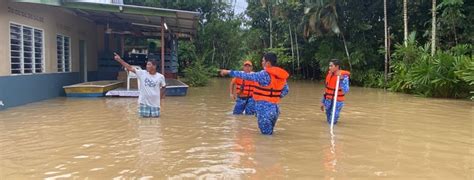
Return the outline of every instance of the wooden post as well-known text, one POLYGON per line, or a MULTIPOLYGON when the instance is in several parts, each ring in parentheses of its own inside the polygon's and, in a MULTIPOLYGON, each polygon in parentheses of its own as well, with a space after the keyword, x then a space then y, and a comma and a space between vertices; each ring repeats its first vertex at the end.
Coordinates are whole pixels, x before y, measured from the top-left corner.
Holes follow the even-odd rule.
POLYGON ((161 46, 161 74, 165 75, 165 49, 164 32, 164 17, 161 17, 161 44, 160 42, 161 46))
POLYGON ((437 12, 436 0, 432 0, 432 27, 431 44, 431 56, 434 56, 436 51, 436 19, 436 10, 437 12))
POLYGON ((404 29, 404 46, 407 47, 408 45, 408 25, 407 8, 407 0, 403 0, 403 13, 404 29))
POLYGON ((108 38, 107 41, 108 39, 107 44, 108 42, 108 49, 106 50, 111 51, 115 51, 114 46, 114 42, 113 44, 114 39, 113 34, 109 33, 111 34, 107 34, 108 38))
POLYGON ((120 47, 121 49, 120 53, 123 58, 125 54, 125 46, 124 48, 125 44, 125 38, 123 34, 120 36, 121 43, 120 47))
POLYGON ((385 33, 384 38, 385 56, 384 71, 384 88, 385 90, 387 86, 388 70, 388 34, 388 25, 387 20, 388 22, 387 15, 387 0, 384 0, 384 35, 385 33))

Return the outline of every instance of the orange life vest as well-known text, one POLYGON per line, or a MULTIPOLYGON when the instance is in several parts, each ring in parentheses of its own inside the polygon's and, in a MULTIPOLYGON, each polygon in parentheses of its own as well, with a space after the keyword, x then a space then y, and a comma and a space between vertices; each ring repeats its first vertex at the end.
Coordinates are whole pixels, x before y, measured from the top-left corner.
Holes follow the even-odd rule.
POLYGON ((254 89, 254 88, 257 84, 256 82, 248 80, 244 80, 240 78, 234 78, 234 82, 236 85, 237 93, 239 97, 244 98, 252 97, 254 89))
POLYGON ((287 73, 284 69, 277 67, 268 67, 270 68, 265 68, 265 71, 269 74, 270 78, 270 84, 267 86, 261 86, 259 85, 255 87, 254 92, 254 97, 255 101, 265 101, 273 103, 277 103, 276 104, 280 102, 280 97, 283 89, 286 83, 286 80, 289 76, 288 71, 287 73))
MULTIPOLYGON (((325 82, 325 93, 324 95, 326 99, 333 99, 334 93, 336 92, 334 92, 336 85, 337 80, 337 76, 332 74, 333 73, 328 72, 325 82)), ((337 101, 344 101, 344 92, 342 91, 342 87, 339 87, 337 101)), ((341 76, 347 75, 347 76, 351 75, 349 71, 340 70, 341 72, 341 76)))

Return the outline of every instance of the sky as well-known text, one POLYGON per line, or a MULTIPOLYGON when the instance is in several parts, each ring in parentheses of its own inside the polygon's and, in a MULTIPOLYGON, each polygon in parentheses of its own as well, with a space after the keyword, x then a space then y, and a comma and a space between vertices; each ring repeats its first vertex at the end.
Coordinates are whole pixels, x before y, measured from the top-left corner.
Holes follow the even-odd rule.
POLYGON ((235 8, 234 9, 236 14, 242 13, 246 10, 247 6, 247 4, 246 0, 236 0, 235 8))

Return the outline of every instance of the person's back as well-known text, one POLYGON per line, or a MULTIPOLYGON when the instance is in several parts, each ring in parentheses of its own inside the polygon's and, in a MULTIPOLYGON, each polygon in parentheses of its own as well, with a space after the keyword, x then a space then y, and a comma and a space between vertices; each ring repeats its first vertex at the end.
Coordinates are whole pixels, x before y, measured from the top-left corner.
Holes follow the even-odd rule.
POLYGON ((280 113, 279 106, 280 99, 285 96, 286 96, 289 90, 286 80, 289 76, 288 72, 281 68, 275 66, 277 61, 277 56, 273 53, 266 53, 262 59, 262 67, 264 67, 264 70, 254 73, 246 73, 237 71, 221 70, 221 75, 225 75, 228 74, 233 77, 236 77, 257 82, 259 84, 254 89, 253 97, 256 101, 256 106, 255 106, 259 128, 262 134, 269 135, 273 135, 273 130, 280 113))
POLYGON ((280 101, 282 94, 284 88, 287 82, 286 81, 289 75, 285 70, 278 67, 277 67, 271 66, 273 67, 267 67, 264 71, 269 74, 270 79, 269 84, 262 85, 260 84, 255 88, 254 93, 254 99, 257 101, 266 101, 272 103, 278 104, 280 101))

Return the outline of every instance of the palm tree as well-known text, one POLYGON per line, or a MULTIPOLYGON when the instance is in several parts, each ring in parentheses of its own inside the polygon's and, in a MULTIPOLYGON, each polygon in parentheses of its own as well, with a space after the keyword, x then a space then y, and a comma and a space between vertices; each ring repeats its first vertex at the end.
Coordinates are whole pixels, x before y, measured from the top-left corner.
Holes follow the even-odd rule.
POLYGON ((319 0, 313 1, 307 0, 303 20, 302 22, 304 25, 303 35, 307 38, 312 34, 317 36, 321 36, 327 34, 331 32, 341 36, 345 49, 351 71, 352 67, 346 41, 343 34, 340 29, 338 25, 338 15, 336 9, 336 0, 319 0))
POLYGON ((260 0, 261 4, 262 4, 263 8, 267 8, 267 11, 269 19, 269 34, 270 48, 272 48, 273 42, 273 37, 272 33, 273 35, 272 18, 272 10, 271 10, 273 2, 272 0, 260 0))
POLYGON ((431 44, 431 55, 434 56, 436 49, 436 9, 437 11, 436 4, 436 0, 432 0, 432 27, 431 44))
MULTIPOLYGON (((292 72, 295 73, 295 50, 296 48, 294 44, 293 32, 297 32, 294 30, 292 30, 292 25, 295 18, 293 6, 291 5, 295 5, 293 3, 297 4, 297 3, 290 1, 286 1, 278 3, 277 1, 277 5, 275 8, 275 16, 284 20, 288 25, 288 32, 290 43, 292 62, 292 72)), ((298 69, 299 67, 299 57, 297 57, 298 59, 298 69)))
MULTIPOLYGON (((299 2, 295 0, 291 1, 279 0, 260 0, 262 7, 273 5, 272 7, 272 11, 268 11, 269 17, 273 16, 273 17, 282 19, 288 23, 288 30, 290 39, 290 43, 292 54, 293 61, 296 54, 297 66, 297 70, 300 70, 300 62, 298 42, 297 31, 293 24, 296 24, 294 19, 295 15, 295 9, 299 8, 293 6, 298 6, 299 2)), ((273 41, 272 38, 272 23, 270 20, 270 48, 272 48, 273 41)), ((293 63, 293 71, 296 73, 294 65, 294 60, 293 63)))
POLYGON ((303 17, 304 29, 304 33, 305 37, 309 37, 310 34, 315 34, 316 36, 320 36, 327 33, 332 32, 336 34, 340 34, 340 30, 337 21, 336 3, 335 0, 318 0, 315 2, 311 1, 307 2, 304 12, 305 16, 303 17))
POLYGON ((407 0, 403 0, 403 12, 404 28, 404 44, 406 48, 408 44, 408 25, 407 8, 407 0))
POLYGON ((384 26, 385 36, 384 40, 385 44, 385 59, 384 82, 384 87, 388 86, 387 85, 388 71, 388 27, 387 10, 387 0, 384 0, 384 26))

